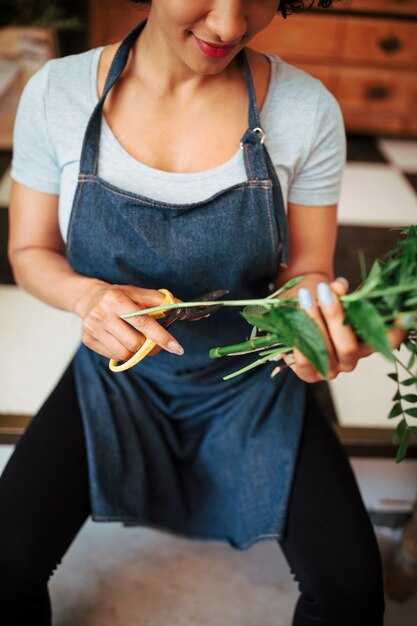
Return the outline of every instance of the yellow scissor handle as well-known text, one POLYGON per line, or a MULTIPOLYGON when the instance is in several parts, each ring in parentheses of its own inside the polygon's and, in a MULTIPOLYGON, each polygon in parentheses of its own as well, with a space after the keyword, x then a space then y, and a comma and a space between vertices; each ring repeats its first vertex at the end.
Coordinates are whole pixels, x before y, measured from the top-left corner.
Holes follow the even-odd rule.
MULTIPOLYGON (((130 359, 119 365, 117 360, 110 359, 109 364, 109 369, 114 372, 119 372, 127 370, 139 362, 152 351, 156 344, 155 342, 148 338, 147 338, 140 348, 130 359)), ((159 289, 159 291, 165 295, 165 298, 162 304, 171 304, 177 302, 171 292, 166 289, 159 289)), ((165 316, 165 310, 155 312, 148 314, 158 319, 165 316)))

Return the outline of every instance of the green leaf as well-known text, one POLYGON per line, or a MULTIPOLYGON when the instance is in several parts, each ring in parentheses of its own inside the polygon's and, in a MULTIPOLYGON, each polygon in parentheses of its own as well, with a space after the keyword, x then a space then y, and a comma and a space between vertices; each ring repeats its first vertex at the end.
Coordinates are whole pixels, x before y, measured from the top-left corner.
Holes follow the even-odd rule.
POLYGON ((381 262, 378 258, 377 260, 375 260, 369 273, 368 278, 367 280, 371 280, 375 282, 376 283, 380 277, 381 275, 381 262))
POLYGON ((413 394, 408 394, 404 396, 403 395, 403 399, 408 402, 413 403, 417 402, 417 395, 413 394))
POLYGON ((389 372, 388 377, 397 382, 398 380, 398 374, 396 373, 390 373, 389 372))
POLYGON ((393 443, 397 444, 401 442, 405 433, 407 429, 407 424, 406 422, 403 418, 397 425, 392 440, 393 443))
POLYGON ((300 283, 303 279, 303 276, 298 276, 288 281, 283 287, 284 290, 287 290, 295 286, 300 283))
POLYGON ((321 331, 317 324, 303 310, 289 307, 282 307, 271 310, 271 316, 275 325, 275 329, 281 341, 286 345, 298 348, 303 355, 310 361, 323 376, 327 377, 328 373, 328 356, 326 344, 321 331))
POLYGON ((347 315, 360 339, 373 348, 384 355, 388 359, 392 361, 395 359, 392 353, 391 347, 386 336, 386 331, 384 323, 377 309, 372 303, 367 300, 356 300, 349 303, 347 310, 347 315))
POLYGON ((414 384, 417 384, 417 377, 412 377, 399 382, 401 383, 399 384, 406 386, 410 386, 414 384))
POLYGON ((241 314, 250 324, 257 327, 258 329, 276 332, 275 325, 271 322, 269 313, 270 311, 265 314, 260 315, 258 314, 253 314, 244 310, 241 314))
POLYGON ((413 417, 417 418, 417 408, 409 408, 404 410, 405 413, 410 416, 413 417))
POLYGON ((397 391, 393 397, 392 400, 393 401, 401 400, 402 397, 398 390, 397 391))
POLYGON ((417 437, 417 427, 412 426, 408 426, 409 430, 413 436, 417 437))
POLYGON ((410 369, 413 367, 416 361, 416 356, 413 352, 410 356, 410 357, 407 364, 407 368, 410 369))
POLYGON ((289 348, 297 347, 324 377, 328 375, 328 357, 325 340, 317 324, 302 310, 292 306, 284 306, 274 307, 262 315, 252 315, 250 311, 241 313, 247 321, 261 329, 267 330, 276 334, 279 341, 289 348))
POLYGON ((415 306, 417 303, 417 295, 414 295, 409 298, 407 298, 404 302, 405 306, 410 307, 415 306))
POLYGON ((366 276, 367 274, 365 256, 362 249, 358 251, 360 270, 361 278, 362 282, 366 280, 366 276))
POLYGON ((405 434, 401 444, 397 452, 396 459, 396 463, 400 463, 402 461, 405 456, 409 444, 410 438, 410 433, 408 429, 405 434))
POLYGON ((404 343, 407 348, 413 353, 416 354, 417 352, 417 344, 413 341, 412 341, 410 337, 406 339, 404 343))
POLYGON ((246 317, 246 313, 251 315, 260 316, 261 316, 268 312, 270 309, 268 306, 264 305, 259 305, 255 304, 255 305, 252 304, 247 306, 243 308, 244 317, 246 317))
POLYGON ((398 402, 394 404, 388 416, 388 420, 389 419, 396 417, 402 413, 402 408, 400 403, 398 402))

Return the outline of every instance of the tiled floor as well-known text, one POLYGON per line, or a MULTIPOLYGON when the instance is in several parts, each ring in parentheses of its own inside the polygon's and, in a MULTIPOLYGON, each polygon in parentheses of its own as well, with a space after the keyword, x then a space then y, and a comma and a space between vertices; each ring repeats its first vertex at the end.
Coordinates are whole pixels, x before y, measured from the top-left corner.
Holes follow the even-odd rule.
MULTIPOLYGON (((52 577, 49 585, 54 616, 54 626, 255 626, 289 626, 299 592, 297 583, 292 576, 284 556, 275 542, 262 542, 243 552, 237 552, 219 542, 205 542, 182 539, 148 528, 124 528, 119 524, 100 524, 87 520, 52 577)), ((361 459, 353 464, 366 503, 370 506, 378 495, 387 494, 384 484, 390 481, 392 461, 379 461, 373 466, 376 471, 373 477, 368 469, 374 460, 361 459)), ((386 595, 386 608, 384 626, 416 626, 417 590, 406 603, 395 602, 386 595)), ((401 529, 375 528, 384 568, 399 542, 401 529)), ((413 492, 414 484, 411 464, 397 467, 402 476, 402 489, 397 495, 407 500, 413 492)), ((13 450, 13 446, 0 446, 0 473, 13 450)))
MULTIPOLYGON (((179 538, 148 528, 124 528, 119 524, 100 524, 87 520, 52 577, 49 585, 54 616, 54 626, 258 626, 289 626, 299 592, 297 583, 293 578, 283 554, 275 542, 262 542, 243 552, 237 552, 219 542, 203 542, 179 538)), ((359 482, 364 500, 371 507, 377 496, 388 494, 385 485, 391 481, 392 461, 359 459, 352 464, 359 482), (371 464, 375 472, 373 476, 369 470, 371 464)), ((386 608, 384 626, 416 626, 417 590, 406 603, 395 602, 386 595, 386 608)), ((400 540, 401 529, 375 528, 384 568, 400 540)), ((414 492, 413 469, 409 463, 397 467, 401 475, 401 489, 395 495, 407 501, 414 492)), ((13 450, 13 446, 0 446, 0 474, 13 450)))

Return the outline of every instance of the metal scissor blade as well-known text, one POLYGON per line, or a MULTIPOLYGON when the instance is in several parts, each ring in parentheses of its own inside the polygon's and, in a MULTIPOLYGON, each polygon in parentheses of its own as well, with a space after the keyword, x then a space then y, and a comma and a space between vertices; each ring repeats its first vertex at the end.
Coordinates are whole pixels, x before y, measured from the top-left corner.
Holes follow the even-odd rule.
MULTIPOLYGON (((169 310, 163 318, 159 320, 160 325, 166 329, 175 322, 180 321, 187 321, 195 319, 216 311, 223 307, 223 304, 217 304, 219 305, 195 307, 188 307, 173 309, 169 310)), ((191 302, 211 301, 219 298, 229 293, 229 290, 217 290, 208 292, 191 300, 191 302)))
MULTIPOLYGON (((183 313, 179 319, 178 317, 178 321, 190 321, 216 311, 223 307, 223 304, 212 305, 197 307, 187 307, 182 309, 183 313)), ((229 293, 229 290, 217 290, 208 292, 197 297, 190 301, 200 302, 203 301, 213 301, 229 293)))
POLYGON ((211 301, 216 300, 225 295, 229 293, 229 290, 215 290, 206 293, 198 297, 193 299, 195 301, 211 301))

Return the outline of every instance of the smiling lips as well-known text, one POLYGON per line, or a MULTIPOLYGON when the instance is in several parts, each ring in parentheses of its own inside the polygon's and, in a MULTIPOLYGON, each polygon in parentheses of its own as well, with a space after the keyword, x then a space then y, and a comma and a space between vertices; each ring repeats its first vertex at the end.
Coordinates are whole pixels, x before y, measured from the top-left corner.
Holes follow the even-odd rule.
POLYGON ((231 50, 235 48, 236 44, 229 45, 225 44, 212 44, 200 39, 195 35, 194 36, 198 45, 201 50, 206 56, 218 58, 224 57, 229 54, 231 50))

